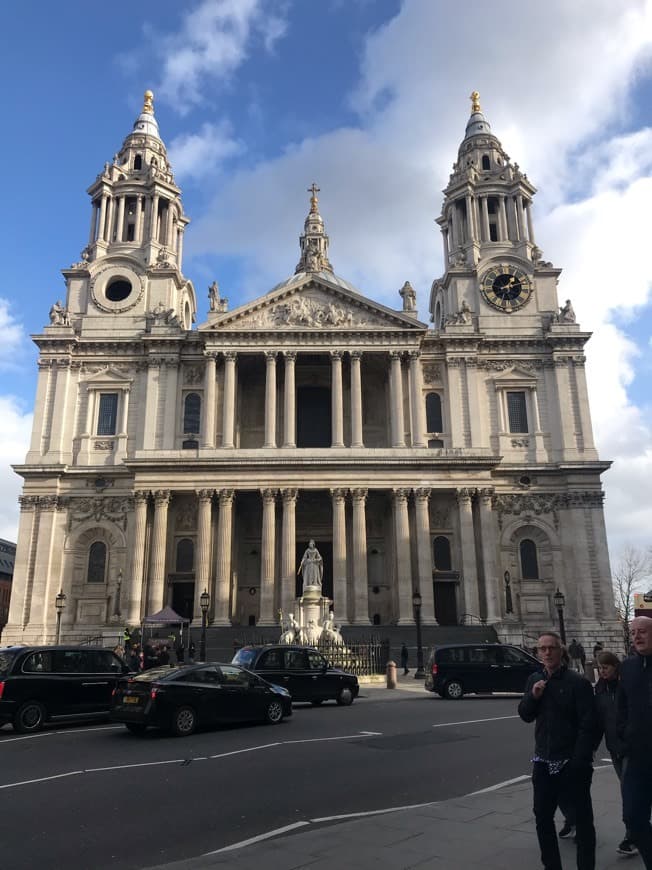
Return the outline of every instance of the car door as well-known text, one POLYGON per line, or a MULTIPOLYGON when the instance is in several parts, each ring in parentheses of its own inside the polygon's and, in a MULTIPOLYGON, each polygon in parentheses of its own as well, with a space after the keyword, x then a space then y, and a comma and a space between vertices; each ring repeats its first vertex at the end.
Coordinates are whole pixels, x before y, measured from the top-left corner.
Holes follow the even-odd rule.
POLYGON ((250 683, 257 683, 255 676, 235 665, 220 665, 218 670, 221 687, 221 704, 220 708, 223 713, 224 721, 243 721, 258 718, 257 705, 256 706, 257 695, 255 691, 250 688, 250 683))
POLYGON ((164 681, 157 697, 157 702, 160 706, 165 708, 166 715, 171 714, 180 707, 186 705, 191 707, 195 710, 200 725, 212 724, 219 722, 228 721, 228 706, 225 701, 222 689, 221 676, 216 666, 206 666, 199 668, 194 668, 188 671, 181 671, 173 678, 164 681))
POLYGON ((340 688, 340 679, 338 675, 334 673, 328 673, 328 663, 322 655, 314 650, 307 650, 308 666, 310 673, 310 679, 309 686, 311 693, 311 700, 323 700, 335 698, 340 688))
POLYGON ((284 675, 287 679, 284 684, 291 694, 293 701, 313 701, 313 685, 312 678, 313 674, 309 668, 307 649, 289 648, 284 651, 285 670, 284 675))
POLYGON ((531 674, 541 669, 541 665, 532 657, 515 647, 506 646, 501 648, 499 652, 501 656, 504 691, 523 693, 528 678, 531 674))
POLYGON ((281 686, 291 691, 290 686, 290 676, 285 669, 284 654, 285 650, 280 647, 273 647, 262 652, 259 657, 254 669, 260 676, 268 682, 281 686))
POLYGON ((76 713, 74 685, 61 670, 62 662, 59 650, 38 650, 27 655, 20 664, 16 674, 16 685, 12 687, 12 698, 21 703, 27 700, 36 700, 43 704, 50 716, 64 716, 76 713))
POLYGON ((471 646, 467 648, 467 681, 465 685, 466 690, 478 693, 502 691, 502 680, 501 665, 498 660, 497 646, 485 645, 471 646))
POLYGON ((111 650, 98 648, 79 651, 78 658, 80 673, 77 682, 77 689, 81 706, 81 711, 90 714, 99 714, 109 710, 112 692, 118 680, 127 670, 120 660, 111 650))

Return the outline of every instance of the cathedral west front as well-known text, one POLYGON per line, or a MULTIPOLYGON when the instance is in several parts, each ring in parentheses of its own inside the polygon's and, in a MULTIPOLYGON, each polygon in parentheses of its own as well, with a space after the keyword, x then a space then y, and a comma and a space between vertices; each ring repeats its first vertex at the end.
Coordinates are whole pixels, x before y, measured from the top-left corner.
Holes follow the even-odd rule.
POLYGON ((11 608, 3 642, 52 642, 56 631, 55 596, 66 594, 60 634, 65 641, 100 634, 118 623, 132 626, 168 605, 186 618, 200 620, 200 594, 209 593, 211 626, 277 626, 279 610, 290 611, 302 585, 296 569, 311 538, 323 558, 323 588, 342 627, 414 624, 412 593, 420 592, 422 623, 433 626, 486 622, 510 639, 527 638, 557 622, 553 594, 563 592, 568 630, 581 637, 603 636, 616 625, 603 511, 601 475, 610 465, 599 459, 593 438, 585 374, 586 341, 570 301, 558 298, 559 268, 545 260, 535 241, 532 184, 494 135, 474 92, 471 114, 446 188, 440 216, 445 272, 431 284, 428 323, 418 319, 415 291, 407 281, 397 290, 396 309, 374 301, 334 271, 316 184, 311 185, 297 264, 291 276, 231 311, 216 282, 208 289, 208 319, 196 326, 197 292, 182 270, 184 235, 188 221, 158 127, 151 92, 146 92, 143 109, 117 155, 92 182, 89 236, 80 261, 63 271, 68 295, 50 309, 50 322, 37 337, 39 371, 31 445, 24 463, 15 469, 24 479, 11 608))

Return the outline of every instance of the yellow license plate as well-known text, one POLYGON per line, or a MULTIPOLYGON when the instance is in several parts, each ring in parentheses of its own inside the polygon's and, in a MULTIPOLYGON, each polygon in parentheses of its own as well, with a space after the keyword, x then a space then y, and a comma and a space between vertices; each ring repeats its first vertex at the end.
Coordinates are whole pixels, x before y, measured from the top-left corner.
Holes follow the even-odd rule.
POLYGON ((123 699, 123 703, 126 704, 138 704, 140 700, 138 696, 125 696, 123 699))

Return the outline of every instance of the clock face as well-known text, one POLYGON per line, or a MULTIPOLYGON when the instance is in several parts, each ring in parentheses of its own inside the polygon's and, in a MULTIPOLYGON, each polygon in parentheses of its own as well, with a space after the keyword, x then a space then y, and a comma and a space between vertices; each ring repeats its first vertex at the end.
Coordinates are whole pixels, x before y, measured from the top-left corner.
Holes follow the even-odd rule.
POLYGON ((522 307, 529 301, 532 291, 532 282, 525 272, 512 266, 500 265, 489 270, 482 279, 481 288, 482 295, 487 303, 498 310, 509 313, 522 307))

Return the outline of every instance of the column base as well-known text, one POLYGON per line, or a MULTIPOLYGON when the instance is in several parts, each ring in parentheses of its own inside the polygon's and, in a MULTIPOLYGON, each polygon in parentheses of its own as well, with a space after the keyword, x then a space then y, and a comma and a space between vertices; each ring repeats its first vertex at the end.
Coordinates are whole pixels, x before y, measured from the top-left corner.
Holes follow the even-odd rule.
POLYGON ((400 626, 413 626, 416 624, 414 618, 402 617, 397 620, 396 624, 400 626))
POLYGON ((225 617, 220 617, 222 618, 217 618, 208 624, 208 627, 231 627, 231 620, 225 617))
POLYGON ((350 623, 348 624, 352 625, 357 626, 363 625, 366 626, 371 625, 371 620, 368 618, 361 618, 359 619, 355 619, 350 623))
POLYGON ((268 619, 261 619, 256 623, 256 627, 271 627, 275 626, 279 628, 279 632, 282 629, 278 622, 272 618, 268 619))
POLYGON ((438 621, 434 618, 422 617, 421 620, 422 625, 434 626, 438 626, 439 625, 438 621))

